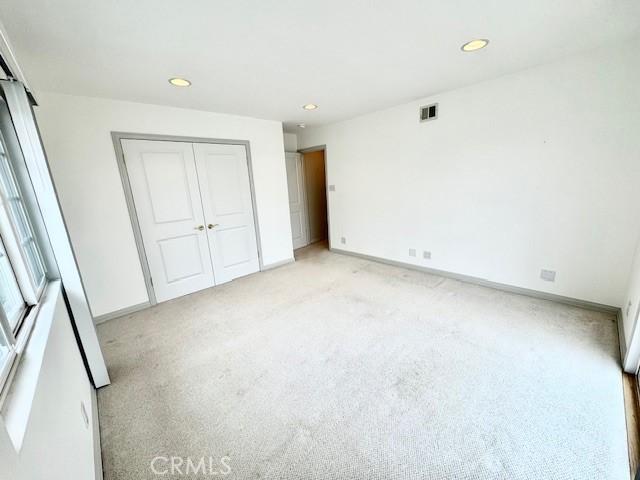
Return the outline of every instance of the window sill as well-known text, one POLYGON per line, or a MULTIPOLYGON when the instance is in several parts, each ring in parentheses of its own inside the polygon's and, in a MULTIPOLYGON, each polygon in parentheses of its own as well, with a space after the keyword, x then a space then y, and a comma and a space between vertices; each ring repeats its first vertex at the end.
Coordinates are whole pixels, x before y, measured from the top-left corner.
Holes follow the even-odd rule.
POLYGON ((47 286, 37 310, 30 313, 34 315, 33 319, 26 318, 23 327, 26 327, 29 320, 34 322, 33 328, 29 335, 25 336, 22 353, 6 386, 6 395, 2 400, 0 412, 8 434, 17 453, 21 449, 41 372, 43 361, 61 290, 60 281, 53 281, 47 286))

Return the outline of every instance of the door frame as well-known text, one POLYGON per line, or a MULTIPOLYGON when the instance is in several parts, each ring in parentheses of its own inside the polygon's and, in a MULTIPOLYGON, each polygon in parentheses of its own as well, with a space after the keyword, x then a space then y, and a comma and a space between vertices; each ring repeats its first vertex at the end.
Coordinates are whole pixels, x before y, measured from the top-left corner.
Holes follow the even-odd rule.
MULTIPOLYGON (((327 220, 327 238, 329 251, 332 247, 331 242, 331 225, 330 202, 330 193, 329 176, 328 153, 327 147, 325 144, 299 149, 296 152, 302 155, 303 171, 304 173, 304 153, 310 153, 318 151, 324 151, 325 180, 327 220)), ((309 216, 307 213, 307 232, 309 232, 309 216)), ((305 192, 306 190, 306 182, 305 184, 305 192)), ((310 240, 309 235, 308 236, 308 240, 310 240)))
POLYGON ((257 251, 260 271, 264 270, 260 231, 259 227, 250 144, 249 140, 222 139, 156 134, 149 134, 128 132, 112 131, 111 135, 128 211, 149 300, 149 305, 157 305, 157 301, 151 278, 150 272, 132 192, 122 147, 121 140, 166 141, 164 142, 198 143, 241 145, 245 147, 249 179, 250 191, 253 210, 253 219, 256 236, 257 251))

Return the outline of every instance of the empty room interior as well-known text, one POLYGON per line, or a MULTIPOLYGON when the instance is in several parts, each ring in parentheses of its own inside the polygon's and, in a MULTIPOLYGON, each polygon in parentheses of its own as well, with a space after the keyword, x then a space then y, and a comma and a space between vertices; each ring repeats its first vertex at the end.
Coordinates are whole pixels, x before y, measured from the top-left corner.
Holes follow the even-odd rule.
POLYGON ((640 252, 640 2, 633 0, 439 2, 432 0, 371 1, 143 0, 128 2, 0 0, 0 480, 276 479, 639 480, 640 252))

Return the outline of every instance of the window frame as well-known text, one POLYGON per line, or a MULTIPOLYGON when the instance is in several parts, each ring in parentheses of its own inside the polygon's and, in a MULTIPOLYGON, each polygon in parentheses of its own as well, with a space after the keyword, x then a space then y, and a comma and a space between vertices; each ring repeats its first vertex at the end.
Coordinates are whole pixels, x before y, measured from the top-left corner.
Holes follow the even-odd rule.
MULTIPOLYGON (((28 307, 18 281, 5 245, 1 234, 0 236, 0 262, 6 261, 9 268, 7 273, 9 274, 12 287, 18 291, 13 293, 19 295, 19 300, 21 300, 21 304, 18 308, 14 318, 14 314, 10 315, 3 307, 2 309, 5 321, 9 324, 14 335, 17 329, 15 327, 20 324, 28 307)), ((1 269, 5 268, 3 264, 0 268, 1 269)))
POLYGON ((40 304, 50 280, 46 259, 32 220, 33 213, 29 210, 23 188, 16 172, 18 159, 11 155, 3 133, 0 129, 0 242, 23 301, 23 305, 16 319, 9 319, 6 314, 2 305, 0 305, 0 336, 6 345, 8 352, 5 358, 0 359, 0 406, 6 396, 21 355, 25 348, 36 320, 40 304), (36 278, 36 269, 31 268, 35 261, 41 278, 36 278), (32 250, 27 249, 30 243, 34 244, 32 250))
POLYGON ((0 130, 0 162, 6 161, 6 168, 0 164, 0 230, 8 256, 14 269, 24 299, 28 306, 34 305, 39 301, 47 281, 47 271, 44 259, 38 243, 33 224, 29 216, 24 199, 24 194, 17 178, 4 136, 0 130), (42 277, 38 284, 31 272, 29 254, 26 247, 27 243, 33 243, 36 257, 42 272, 42 277), (14 197, 9 197, 10 192, 6 192, 2 184, 11 183, 15 193, 14 197), (12 204, 18 207, 21 213, 16 213, 12 208, 12 204), (27 238, 23 240, 21 230, 26 230, 27 238), (7 178, 3 182, 2 178, 5 174, 7 178), (17 224, 22 223, 22 228, 17 224))
POLYGON ((10 326, 4 312, 4 309, 0 308, 0 336, 4 337, 8 348, 8 353, 6 358, 0 364, 0 392, 2 391, 12 373, 13 366, 16 362, 18 354, 15 347, 16 341, 15 337, 12 333, 10 337, 7 333, 8 328, 10 332, 10 326))

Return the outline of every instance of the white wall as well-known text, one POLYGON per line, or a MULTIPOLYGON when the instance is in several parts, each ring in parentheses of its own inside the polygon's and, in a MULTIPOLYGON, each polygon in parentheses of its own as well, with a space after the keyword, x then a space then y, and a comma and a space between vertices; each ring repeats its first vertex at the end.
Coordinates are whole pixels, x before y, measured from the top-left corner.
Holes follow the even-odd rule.
POLYGON ((614 306, 623 304, 635 247, 640 231, 640 204, 638 194, 640 178, 640 60, 633 41, 464 88, 320 128, 308 128, 299 135, 299 148, 327 144, 328 184, 335 184, 336 192, 329 192, 332 247, 467 275, 516 286, 614 306), (418 122, 418 106, 439 101, 439 119, 423 123, 418 122), (555 284, 540 280, 540 269, 557 270, 555 284), (422 260, 422 250, 432 251, 432 260, 422 260), (417 258, 408 256, 408 248, 418 249, 417 258))
POLYGON ((298 148, 298 142, 297 135, 292 133, 285 133, 283 134, 284 142, 284 147, 285 151, 290 152, 296 152, 298 148))
POLYGON ((38 92, 39 106, 36 113, 53 175, 94 317, 143 303, 148 300, 110 133, 114 131, 242 140, 250 141, 257 207, 257 213, 264 264, 268 265, 292 258, 292 249, 282 127, 280 122, 153 105, 38 92))
MULTIPOLYGON (((57 288, 49 314, 55 312, 52 319, 38 318, 20 368, 29 370, 26 382, 36 381, 34 393, 27 388, 19 393, 15 392, 14 404, 10 400, 3 408, 3 417, 0 421, 0 480, 30 480, 39 479, 56 480, 79 479, 87 480, 95 478, 93 422, 92 391, 75 339, 63 300, 57 288), (4 420, 11 420, 15 409, 23 407, 23 401, 30 404, 27 422, 18 426, 24 433, 18 449, 5 429, 4 420), (90 423, 85 425, 81 410, 81 401, 85 406, 90 423)), ((18 370, 12 389, 16 386, 22 370, 18 370)), ((42 311, 49 310, 49 305, 43 305, 42 311)), ((24 421, 20 419, 12 423, 24 421)))

